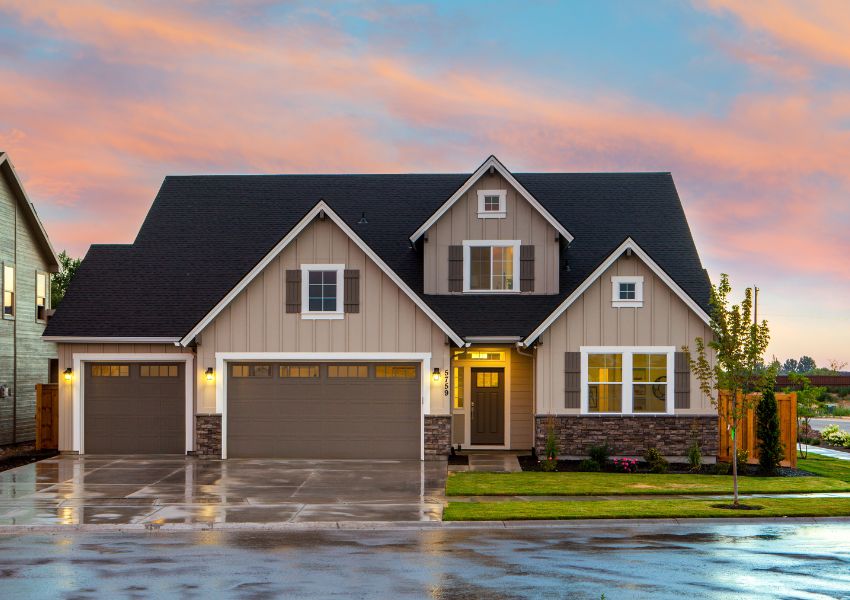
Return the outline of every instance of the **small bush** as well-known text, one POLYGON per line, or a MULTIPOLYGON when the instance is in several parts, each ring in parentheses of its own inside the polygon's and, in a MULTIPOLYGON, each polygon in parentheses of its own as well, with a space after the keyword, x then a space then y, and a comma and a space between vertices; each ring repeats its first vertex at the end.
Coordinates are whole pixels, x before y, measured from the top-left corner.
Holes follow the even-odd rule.
POLYGON ((589 458, 597 463, 602 469, 606 466, 609 460, 610 452, 610 448, 606 443, 598 446, 591 446, 589 449, 589 458))
POLYGON ((749 450, 745 449, 737 449, 737 459, 738 465, 746 465, 749 459, 749 450))
POLYGON ((821 439, 830 445, 850 448, 850 432, 845 432, 840 430, 838 425, 829 425, 821 431, 821 439))
POLYGON ((613 460, 614 469, 618 472, 633 473, 637 472, 637 462, 635 459, 627 458, 618 458, 613 460))
POLYGON ((688 459, 691 472, 697 472, 701 469, 702 463, 701 450, 698 441, 694 440, 688 450, 688 459))
POLYGON ((549 472, 553 472, 557 470, 557 460, 554 458, 546 458, 546 459, 538 461, 540 467, 542 471, 549 472))
POLYGON ((601 467, 597 461, 590 459, 583 459, 579 465, 579 470, 585 472, 597 472, 601 471, 601 467))
POLYGON ((716 475, 728 475, 731 470, 731 464, 724 462, 717 462, 714 469, 716 475))
POLYGON ((645 452, 644 459, 647 463, 652 473, 666 473, 668 469, 669 465, 668 461, 663 457, 658 449, 650 446, 645 452))

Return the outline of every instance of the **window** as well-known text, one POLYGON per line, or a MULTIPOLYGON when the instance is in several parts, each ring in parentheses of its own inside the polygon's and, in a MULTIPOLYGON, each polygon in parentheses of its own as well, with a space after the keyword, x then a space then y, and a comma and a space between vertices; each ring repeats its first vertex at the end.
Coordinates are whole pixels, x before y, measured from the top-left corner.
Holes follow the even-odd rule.
POLYGON ((241 378, 250 377, 271 377, 271 365, 233 365, 231 372, 233 377, 241 378))
POLYGON ((48 308, 49 296, 49 276, 46 272, 38 271, 36 273, 36 321, 46 321, 46 312, 48 308))
POLYGON ((178 377, 178 365, 140 365, 140 377, 178 377))
POLYGON ((469 350, 459 352, 454 355, 455 360, 493 361, 499 362, 504 361, 504 352, 486 351, 477 351, 469 350))
POLYGON ((671 347, 617 347, 605 348, 591 347, 582 349, 582 413, 653 414, 673 414, 672 372, 675 348, 671 347))
POLYGON ((282 365, 279 369, 279 374, 281 378, 319 378, 319 365, 282 365))
POLYGON ((464 409, 464 367, 454 367, 453 372, 453 401, 455 409, 464 409))
POLYGON ((478 218, 506 218, 506 190, 478 190, 478 218))
POLYGON ((368 378, 368 365, 328 365, 328 378, 368 378))
POLYGON ((512 292, 519 291, 519 256, 520 241, 512 240, 508 241, 464 241, 464 292, 512 292))
POLYGON ((97 377, 129 377, 129 365, 104 365, 97 364, 92 365, 91 372, 92 376, 97 377))
POLYGON ((376 377, 379 378, 416 379, 416 366, 378 365, 376 368, 376 377))
POLYGON ((302 265, 302 317, 316 319, 343 319, 343 299, 344 265, 326 264, 328 265, 302 265))
POLYGON ((3 318, 14 318, 15 314, 15 270, 14 266, 4 265, 3 270, 3 318))
POLYGON ((612 276, 612 305, 617 308, 630 307, 643 307, 643 276, 612 276))

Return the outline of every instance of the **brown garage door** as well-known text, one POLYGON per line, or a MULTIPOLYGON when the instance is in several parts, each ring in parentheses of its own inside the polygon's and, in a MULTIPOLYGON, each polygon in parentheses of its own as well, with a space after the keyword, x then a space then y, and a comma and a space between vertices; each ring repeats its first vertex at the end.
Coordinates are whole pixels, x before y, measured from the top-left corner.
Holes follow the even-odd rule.
POLYGON ((185 454, 185 363, 85 363, 84 398, 84 453, 89 454, 185 454))
POLYGON ((227 378, 227 455, 231 457, 327 458, 420 458, 420 391, 419 366, 415 364, 335 363, 229 363, 227 378))

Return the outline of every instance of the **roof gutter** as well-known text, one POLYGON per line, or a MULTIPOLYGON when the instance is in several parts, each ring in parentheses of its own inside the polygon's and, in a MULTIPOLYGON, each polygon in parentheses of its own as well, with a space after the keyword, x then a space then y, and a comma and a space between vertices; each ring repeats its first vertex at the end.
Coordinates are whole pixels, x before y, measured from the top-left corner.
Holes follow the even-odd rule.
POLYGON ((58 343, 154 343, 171 344, 178 345, 180 341, 180 337, 99 337, 77 336, 42 336, 42 340, 58 343))

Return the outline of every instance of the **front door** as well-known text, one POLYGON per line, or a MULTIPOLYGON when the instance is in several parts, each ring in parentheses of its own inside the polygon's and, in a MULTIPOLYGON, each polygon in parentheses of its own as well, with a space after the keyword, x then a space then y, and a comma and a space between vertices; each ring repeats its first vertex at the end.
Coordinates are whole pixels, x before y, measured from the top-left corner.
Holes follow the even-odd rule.
POLYGON ((483 445, 504 445, 505 408, 504 403, 504 368, 472 368, 471 429, 471 443, 483 445))

